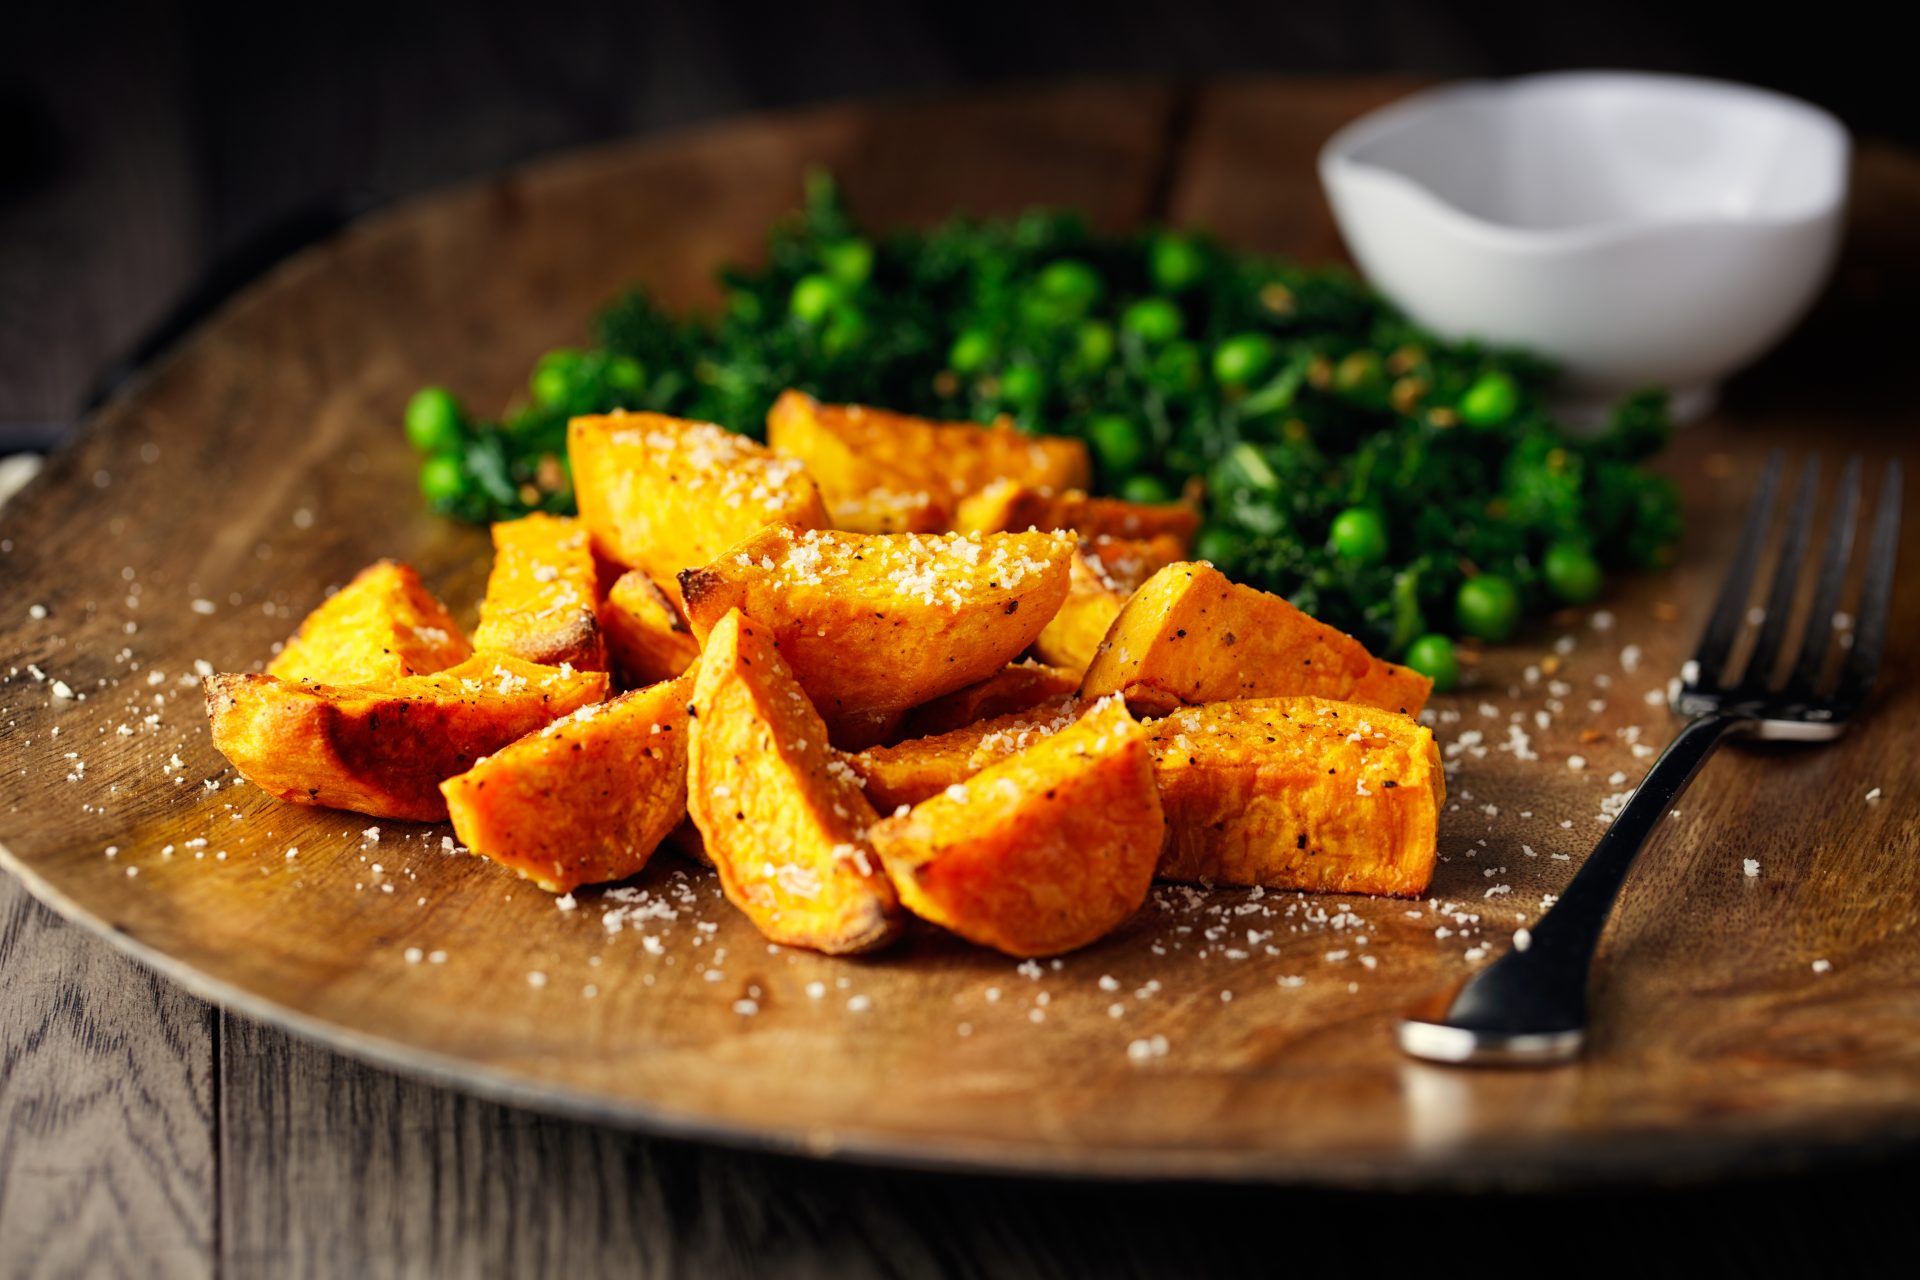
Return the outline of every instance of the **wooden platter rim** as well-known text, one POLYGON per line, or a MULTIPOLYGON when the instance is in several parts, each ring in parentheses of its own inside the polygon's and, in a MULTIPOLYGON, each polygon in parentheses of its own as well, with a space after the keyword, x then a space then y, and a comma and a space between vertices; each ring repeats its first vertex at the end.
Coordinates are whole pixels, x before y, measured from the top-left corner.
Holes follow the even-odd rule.
MULTIPOLYGON (((500 1103, 679 1140, 715 1142, 743 1150, 928 1172, 1130 1183, 1259 1183, 1403 1192, 1496 1189, 1511 1191, 1602 1189, 1638 1181, 1656 1161, 1665 1180, 1678 1184, 1713 1176, 1735 1156, 1747 1174, 1855 1165, 1920 1150, 1920 1106, 1911 1108, 1903 1126, 1874 1111, 1870 1129, 1807 1121, 1764 1134, 1719 1134, 1704 1144, 1697 1133, 1663 1131, 1645 1135, 1557 1135, 1543 1144, 1480 1144, 1450 1149, 1442 1159, 1409 1159, 1397 1149, 1372 1157, 1291 1156, 1272 1151, 1150 1147, 1096 1148, 949 1139, 931 1150, 905 1136, 868 1130, 810 1131, 799 1126, 737 1123, 718 1115, 583 1090, 393 1040, 293 1008, 148 945, 88 910, 0 841, 0 864, 40 903, 200 999, 373 1066, 500 1103)), ((1419 1069, 1450 1073, 1460 1069, 1434 1066, 1419 1069)))

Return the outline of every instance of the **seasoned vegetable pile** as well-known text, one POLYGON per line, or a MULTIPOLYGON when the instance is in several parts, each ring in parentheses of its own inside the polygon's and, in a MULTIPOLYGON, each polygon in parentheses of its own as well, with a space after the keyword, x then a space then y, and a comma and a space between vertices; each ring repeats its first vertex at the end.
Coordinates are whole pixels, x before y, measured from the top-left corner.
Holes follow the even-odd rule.
POLYGON ((1673 486, 1640 465, 1668 436, 1664 397, 1652 392, 1627 400, 1598 439, 1570 439, 1548 417, 1538 396, 1548 371, 1522 356, 1437 340, 1412 325, 1347 273, 1233 252, 1199 236, 1162 231, 1119 237, 1095 234, 1072 214, 1032 213, 1010 221, 955 220, 932 231, 870 236, 857 227, 829 179, 814 179, 802 213, 773 229, 765 267, 723 272, 728 306, 715 320, 669 316, 638 291, 617 301, 598 319, 593 349, 550 351, 531 374, 528 399, 497 420, 471 417, 444 388, 423 389, 407 408, 407 435, 424 456, 421 489, 439 511, 474 522, 574 509, 564 441, 568 417, 624 406, 707 420, 759 437, 771 402, 785 388, 932 416, 983 421, 1005 413, 1025 428, 1083 437, 1093 450, 1101 489, 1139 502, 1198 497, 1207 515, 1195 554, 1448 683, 1455 654, 1444 633, 1505 640, 1523 616, 1597 597, 1607 570, 1663 564, 1680 532, 1673 486))

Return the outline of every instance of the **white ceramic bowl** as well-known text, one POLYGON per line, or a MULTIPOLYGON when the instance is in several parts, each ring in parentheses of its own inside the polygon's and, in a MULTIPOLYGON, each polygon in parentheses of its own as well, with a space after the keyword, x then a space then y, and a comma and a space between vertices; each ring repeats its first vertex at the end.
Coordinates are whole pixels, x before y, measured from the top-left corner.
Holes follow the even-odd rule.
POLYGON ((1723 82, 1665 75, 1587 72, 1451 85, 1420 93, 1371 113, 1336 133, 1320 154, 1320 173, 1347 244, 1370 281, 1418 322, 1445 336, 1529 348, 1561 365, 1568 409, 1588 417, 1625 392, 1649 385, 1668 386, 1683 419, 1709 407, 1721 379, 1765 353, 1801 317, 1831 270, 1845 202, 1850 141, 1839 121, 1816 107, 1775 93, 1723 82))

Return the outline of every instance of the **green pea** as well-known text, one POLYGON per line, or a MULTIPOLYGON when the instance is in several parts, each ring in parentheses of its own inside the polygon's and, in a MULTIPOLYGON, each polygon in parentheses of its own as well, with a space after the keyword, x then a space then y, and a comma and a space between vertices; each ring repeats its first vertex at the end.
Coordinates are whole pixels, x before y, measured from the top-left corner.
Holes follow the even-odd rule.
POLYGON ((536 403, 548 407, 561 407, 568 402, 586 364, 586 357, 579 351, 562 348, 549 351, 540 357, 529 380, 529 388, 536 403))
POLYGON ((1024 407, 1033 406, 1040 398, 1043 391, 1043 377, 1038 367, 1030 363, 1021 362, 1010 366, 1000 376, 1000 392, 1002 400, 1024 407))
POLYGON ((1210 525, 1200 531, 1195 541, 1193 552, 1195 558, 1211 562, 1218 565, 1235 563, 1244 546, 1244 539, 1234 531, 1214 525, 1210 525))
POLYGON ((1040 272, 1036 280, 1036 286, 1042 294, 1074 311, 1083 311, 1097 301, 1102 291, 1102 280, 1092 267, 1081 261, 1073 259, 1062 259, 1051 263, 1040 272))
POLYGON ((452 454, 439 454, 428 459, 422 465, 419 476, 419 487, 422 495, 434 504, 446 504, 459 497, 465 491, 466 481, 460 461, 452 454))
POLYGON ((1503 372, 1491 371, 1478 378, 1461 397, 1457 406, 1461 418, 1470 425, 1482 427, 1494 427, 1506 423, 1517 410, 1519 402, 1519 388, 1512 378, 1503 372))
POLYGON ((1125 415, 1108 413, 1097 416, 1088 425, 1088 439, 1105 475, 1114 476, 1128 474, 1145 461, 1147 450, 1145 435, 1139 426, 1125 415))
POLYGON ((1492 574, 1483 574, 1463 582, 1456 597, 1456 622, 1462 632, 1492 643, 1502 643, 1512 635, 1520 617, 1520 600, 1517 590, 1508 579, 1492 574))
POLYGON ((863 341, 867 332, 867 323, 864 314, 859 308, 849 305, 834 307, 821 334, 821 348, 828 356, 838 356, 851 350, 863 341))
POLYGON ((631 394, 639 392, 645 384, 644 368, 638 361, 626 356, 610 356, 607 362, 604 379, 608 388, 617 393, 631 394))
POLYGON ((961 332, 955 339, 948 353, 948 366, 958 373, 974 373, 986 364, 993 354, 993 341, 989 334, 980 329, 969 329, 961 332))
POLYGON ((1603 584, 1603 571, 1584 542, 1568 539, 1554 543, 1547 551, 1543 563, 1543 571, 1549 589, 1563 601, 1573 604, 1584 604, 1598 597, 1603 584))
POLYGON ((1113 357, 1116 343, 1114 332, 1111 326, 1101 321, 1089 321, 1082 324, 1077 332, 1076 353, 1080 364, 1088 370, 1099 370, 1105 368, 1113 357))
POLYGON ((827 246, 822 252, 822 264, 829 276, 849 288, 857 288, 869 279, 873 270, 875 255, 873 246, 864 239, 847 239, 827 246))
POLYGON ((1240 334, 1226 339, 1215 349, 1213 357, 1213 370, 1216 380, 1225 385, 1244 385, 1259 377, 1270 366, 1275 354, 1275 345, 1267 335, 1255 332, 1240 334))
POLYGON ((457 448, 463 436, 463 414, 455 397, 444 387, 430 386, 421 389, 411 397, 405 411, 405 432, 410 445, 422 455, 433 455, 457 448))
POLYGON ((801 277, 795 284, 789 298, 789 313, 803 325, 812 326, 819 324, 842 298, 841 284, 829 276, 815 273, 801 277))
POLYGON ((1155 238, 1149 250, 1149 263, 1151 277, 1159 288, 1171 292, 1179 292, 1195 284, 1204 272, 1204 260, 1201 251, 1189 238, 1172 234, 1164 234, 1155 238))
POLYGON ((1147 298, 1134 302, 1124 311, 1121 322, 1123 328, 1149 343, 1161 343, 1177 338, 1184 329, 1184 317, 1178 307, 1169 300, 1158 298, 1147 298))
POLYGON ((1459 667, 1454 644, 1446 636, 1430 632, 1417 638, 1409 645, 1404 659, 1405 665, 1432 680, 1436 691, 1445 692, 1454 687, 1458 681, 1459 667))
POLYGON ((1166 503, 1172 501, 1172 493, 1164 481, 1152 474, 1143 473, 1130 476, 1120 485, 1120 496, 1130 502, 1146 504, 1166 503))
POLYGON ((1328 545, 1339 557, 1364 565, 1378 564, 1387 557, 1389 542, 1385 523, 1378 511, 1368 507, 1352 507, 1339 512, 1330 525, 1328 545))

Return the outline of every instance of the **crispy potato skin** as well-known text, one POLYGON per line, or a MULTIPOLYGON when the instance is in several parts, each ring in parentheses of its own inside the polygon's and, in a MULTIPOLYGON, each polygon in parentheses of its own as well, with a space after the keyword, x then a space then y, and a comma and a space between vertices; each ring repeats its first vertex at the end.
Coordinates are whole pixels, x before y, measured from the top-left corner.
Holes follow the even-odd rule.
POLYGON ((1158 538, 1171 539, 1179 548, 1173 560, 1184 558, 1201 521, 1197 510, 1183 503, 1143 504, 1112 498, 1091 496, 1082 489, 1056 490, 1003 479, 960 501, 953 526, 960 532, 989 532, 1030 529, 1072 531, 1085 538, 1106 537, 1143 541, 1158 538))
POLYGON ((1079 685, 1080 672, 1032 662, 1018 662, 1005 667, 987 679, 931 701, 909 712, 899 725, 899 736, 910 740, 943 734, 986 720, 1026 712, 1074 693, 1079 685))
POLYGON ((448 817, 439 782, 470 769, 476 761, 564 714, 605 698, 609 681, 603 672, 564 672, 501 655, 480 655, 443 672, 399 680, 376 689, 289 682, 270 675, 215 675, 205 682, 214 746, 250 781, 283 800, 350 810, 378 817, 426 821, 448 817))
POLYGON ((1417 716, 1431 690, 1431 681, 1408 670, 1377 662, 1358 641, 1306 615, 1280 597, 1234 583, 1207 562, 1179 562, 1158 571, 1129 598, 1090 663, 1080 691, 1089 699, 1120 692, 1137 711, 1160 715, 1182 706, 1241 699, 1310 695, 1343 700, 1384 698, 1383 709, 1417 716))
POLYGON ((864 783, 866 796, 876 810, 886 815, 902 805, 915 805, 1072 725, 1089 706, 1070 693, 1029 709, 976 722, 945 733, 866 749, 844 758, 864 783))
POLYGON ((1445 801, 1444 769, 1432 732, 1409 718, 1363 705, 1303 697, 1214 704, 1180 711, 1146 726, 1169 830, 1158 873, 1165 879, 1312 891, 1417 896, 1427 891, 1435 865, 1438 820, 1445 801))
POLYGON ((770 941, 839 955, 872 950, 894 939, 902 924, 896 896, 866 838, 875 816, 854 776, 827 744, 825 727, 782 658, 769 629, 732 609, 714 625, 698 668, 690 716, 688 809, 728 896, 770 941))
POLYGON ((598 571, 585 527, 579 520, 537 512, 514 521, 496 523, 491 527, 495 556, 473 640, 477 652, 503 653, 537 664, 600 671, 607 670, 606 651, 595 610, 598 571))
POLYGON ((307 680, 324 684, 375 685, 443 670, 466 660, 474 652, 446 607, 425 588, 414 569, 401 563, 383 559, 361 571, 353 580, 309 614, 295 634, 266 668, 267 674, 287 680, 307 680))
POLYGON ((1072 540, 1058 534, 1036 534, 924 537, 815 532, 774 524, 745 540, 705 568, 684 573, 680 580, 694 634, 703 639, 728 611, 738 609, 765 626, 807 693, 843 744, 849 727, 910 708, 993 675, 1030 644, 1067 595, 1072 540))
POLYGON ((598 554, 625 568, 641 568, 658 580, 670 579, 682 569, 704 565, 769 521, 785 521, 804 528, 824 528, 830 522, 818 488, 797 460, 783 457, 722 427, 649 413, 617 413, 573 419, 569 426, 569 454, 579 510, 598 554))
POLYGON ((1182 559, 1186 551, 1180 540, 1164 535, 1144 540, 1107 537, 1081 538, 1071 564, 1068 597, 1034 642, 1034 652, 1044 663, 1084 673, 1128 598, 1156 571, 1182 559))
POLYGON ((674 601, 662 587, 641 570, 633 570, 621 575, 613 584, 599 607, 600 624, 615 668, 628 685, 638 687, 673 679, 689 669, 699 656, 699 645, 674 601))
POLYGON ((925 528, 874 528, 872 532, 933 531, 944 526, 954 502, 998 480, 1011 479, 1039 487, 1084 489, 1091 481, 1090 459, 1084 442, 1071 438, 1027 435, 1003 420, 990 426, 967 423, 939 422, 867 406, 825 404, 791 389, 777 399, 768 416, 768 443, 773 450, 801 459, 818 482, 837 518, 859 518, 877 506, 902 506, 916 511, 925 528), (909 501, 920 494, 926 497, 924 504, 909 501))
POLYGON ((566 893, 581 885, 624 879, 642 870, 664 838, 687 818, 687 706, 694 684, 690 674, 583 708, 513 742, 439 785, 461 843, 555 894, 566 893))
POLYGON ((1117 697, 1040 743, 872 829, 873 842, 907 909, 972 941, 1018 957, 1053 955, 1087 945, 1124 923, 1145 902, 1164 837, 1163 817, 1144 732, 1117 697))

